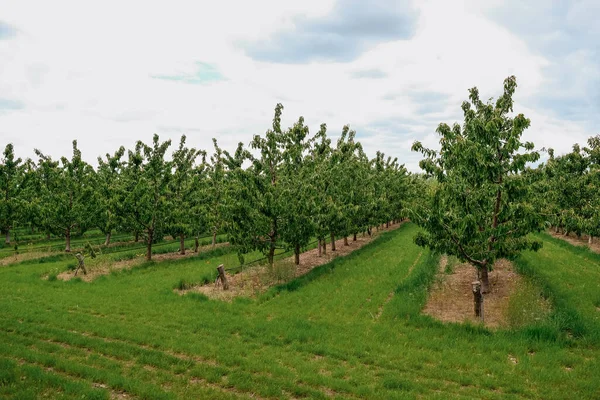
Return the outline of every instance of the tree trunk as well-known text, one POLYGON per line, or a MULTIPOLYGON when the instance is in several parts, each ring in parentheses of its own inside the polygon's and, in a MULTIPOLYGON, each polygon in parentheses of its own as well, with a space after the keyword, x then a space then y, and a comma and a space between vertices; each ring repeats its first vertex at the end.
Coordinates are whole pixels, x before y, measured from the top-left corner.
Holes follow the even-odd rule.
POLYGON ((320 238, 318 241, 318 256, 321 257, 322 255, 322 241, 320 238))
POLYGON ((213 233, 212 242, 212 248, 214 249, 216 245, 216 238, 217 234, 216 229, 213 233))
POLYGON ((153 233, 152 231, 148 231, 147 246, 146 259, 147 261, 151 261, 152 255, 152 247, 153 237, 153 233))
POLYGON ((353 235, 353 241, 356 241, 357 239, 357 235, 356 231, 353 235))
POLYGON ((588 237, 588 244, 591 244, 589 245, 593 244, 593 237, 594 236, 590 235, 588 237))
POLYGON ((199 247, 199 241, 198 236, 195 236, 194 252, 197 253, 198 253, 199 247))
POLYGON ((336 251, 335 240, 335 236, 333 232, 331 234, 330 232, 331 242, 331 251, 336 251))
POLYGON ((370 226, 367 230, 368 235, 371 236, 372 235, 371 228, 370 226))
POLYGON ((134 241, 137 243, 139 240, 139 232, 135 232, 135 237, 134 241))
POLYGON ((296 243, 294 251, 295 255, 295 264, 298 265, 299 265, 300 261, 300 245, 296 243))
POLYGON ((481 293, 485 293, 483 294, 489 293, 489 278, 487 266, 479 269, 480 274, 481 288, 481 293))
POLYGON ((389 228, 390 225, 389 220, 386 224, 386 228, 389 228))
POLYGON ((555 230, 554 230, 557 235, 559 232, 559 227, 558 226, 559 225, 555 226, 555 230))
POLYGON ((271 240, 270 245, 268 256, 268 259, 269 267, 272 268, 274 263, 275 247, 273 240, 271 240))
POLYGON ((46 240, 50 240, 51 239, 51 235, 52 234, 48 233, 46 235, 46 240))
POLYGON ((326 241, 324 238, 322 241, 323 254, 326 255, 326 241))
POLYGON ((179 238, 180 240, 180 253, 181 255, 185 255, 185 244, 184 235, 185 234, 181 233, 179 238))
POLYGON ((472 282, 472 289, 474 297, 474 308, 475 316, 479 318, 482 322, 484 319, 484 314, 483 301, 484 299, 481 288, 481 285, 479 281, 474 281, 476 282, 472 282))
POLYGON ((107 246, 110 244, 111 236, 111 232, 108 232, 106 235, 106 237, 104 245, 107 246))
POLYGON ((66 239, 66 243, 65 252, 70 252, 71 250, 71 232, 69 228, 68 230, 67 228, 65 237, 66 239))
POLYGON ((348 239, 347 237, 344 237, 344 246, 349 246, 348 239))
POLYGON ((10 229, 7 228, 6 230, 5 243, 6 244, 10 244, 10 229))

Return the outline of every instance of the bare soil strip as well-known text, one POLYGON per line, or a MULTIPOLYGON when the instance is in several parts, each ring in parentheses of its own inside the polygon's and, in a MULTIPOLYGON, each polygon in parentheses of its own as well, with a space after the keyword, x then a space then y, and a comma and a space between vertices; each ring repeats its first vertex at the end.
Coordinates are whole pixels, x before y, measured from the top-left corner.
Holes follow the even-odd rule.
MULTIPOLYGON (((145 250, 143 256, 128 260, 117 261, 103 260, 96 261, 96 260, 87 259, 85 260, 91 264, 85 266, 88 271, 85 276, 80 269, 77 276, 86 282, 90 282, 102 275, 108 275, 113 271, 117 271, 130 268, 142 264, 146 261, 144 256, 145 254, 145 250)), ((161 261, 179 259, 193 256, 212 249, 212 245, 199 247, 198 254, 192 251, 186 250, 186 254, 182 255, 176 252, 152 255, 152 260, 160 262, 161 261)), ((75 278, 74 271, 65 271, 56 276, 58 279, 66 281, 75 278)), ((230 245, 226 242, 224 243, 216 243, 215 248, 230 245)))
POLYGON ((357 240, 353 242, 352 237, 348 237, 348 246, 344 246, 344 238, 336 240, 336 251, 331 251, 331 247, 328 242, 326 253, 319 257, 317 248, 305 252, 300 255, 300 263, 296 268, 293 255, 276 263, 271 272, 267 266, 251 267, 233 275, 226 274, 229 285, 229 290, 223 290, 222 285, 212 283, 183 290, 174 290, 181 295, 191 292, 201 293, 212 299, 217 299, 225 301, 232 301, 235 297, 242 296, 250 297, 266 291, 269 287, 306 274, 316 267, 327 263, 337 257, 344 256, 362 247, 376 238, 379 232, 397 229, 402 223, 391 224, 389 228, 381 229, 378 233, 375 229, 371 237, 358 235, 357 240))
POLYGON ((33 251, 31 252, 25 252, 16 254, 0 259, 0 266, 7 266, 12 264, 19 263, 25 261, 44 257, 49 256, 57 253, 47 252, 33 251))
MULTIPOLYGON (((452 274, 445 274, 445 268, 448 262, 445 256, 440 259, 440 269, 437 275, 436 280, 431 289, 428 301, 423 310, 424 313, 444 322, 462 322, 469 321, 475 323, 479 323, 474 314, 474 303, 472 289, 472 282, 477 280, 476 268, 466 263, 456 265, 452 274)), ((514 292, 520 282, 522 277, 515 272, 512 263, 504 259, 496 261, 493 270, 489 273, 490 287, 490 292, 484 296, 484 326, 491 328, 499 328, 508 326, 506 315, 510 297, 514 292)))
POLYGON ((555 238, 563 240, 575 246, 587 246, 592 252, 600 253, 600 238, 594 238, 592 244, 588 243, 588 235, 583 235, 580 237, 575 236, 577 235, 569 234, 567 237, 563 234, 554 232, 554 230, 548 230, 548 233, 555 238))

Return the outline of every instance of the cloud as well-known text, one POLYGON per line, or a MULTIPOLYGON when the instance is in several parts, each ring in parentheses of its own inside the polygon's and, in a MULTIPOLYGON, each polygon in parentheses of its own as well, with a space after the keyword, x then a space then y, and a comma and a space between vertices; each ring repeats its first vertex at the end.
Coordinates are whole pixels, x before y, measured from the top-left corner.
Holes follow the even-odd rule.
POLYGON ((21 101, 5 98, 1 98, 0 96, 0 113, 10 111, 21 110, 25 107, 24 103, 20 102, 21 101))
POLYGON ((207 63, 199 62, 195 62, 195 71, 192 73, 182 73, 170 75, 153 75, 152 78, 189 84, 203 84, 225 80, 223 76, 215 66, 207 63))
POLYGON ((7 23, 0 21, 0 40, 7 39, 9 39, 17 35, 18 31, 17 29, 7 23))
POLYGON ((407 1, 380 0, 368 2, 357 0, 337 0, 331 12, 324 16, 309 18, 302 16, 294 17, 293 28, 277 31, 266 39, 239 43, 247 55, 256 60, 279 63, 342 62, 349 62, 356 59, 365 51, 379 43, 410 38, 414 32, 417 14, 407 1))
POLYGON ((355 71, 350 74, 351 78, 358 79, 380 79, 385 78, 389 75, 386 72, 380 69, 372 68, 374 69, 367 69, 359 70, 355 71))
POLYGON ((271 125, 275 103, 284 102, 283 126, 289 127, 302 115, 313 134, 324 121, 334 142, 345 123, 352 126, 370 157, 379 149, 405 163, 415 172, 420 155, 409 151, 414 139, 435 148, 439 140, 435 131, 440 122, 462 122, 461 102, 468 97, 467 89, 477 85, 483 99, 502 94, 502 80, 513 73, 518 79, 515 109, 533 120, 524 137, 539 146, 554 147, 558 153, 569 150, 572 144, 598 132, 594 119, 599 108, 597 47, 594 0, 585 9, 567 1, 557 13, 543 3, 516 2, 507 10, 501 1, 445 0, 359 2, 355 0, 305 0, 301 2, 220 0, 207 8, 200 2, 173 0, 169 3, 107 0, 101 3, 86 3, 75 0, 57 0, 50 2, 0 0, 1 17, 18 33, 9 40, 0 40, 0 92, 5 105, 0 114, 0 138, 14 143, 20 157, 33 156, 32 143, 55 158, 69 153, 72 139, 78 139, 85 158, 93 162, 98 154, 114 151, 120 144, 130 148, 139 139, 149 143, 154 132, 177 143, 180 134, 187 134, 189 146, 211 150, 214 136, 225 149, 232 150, 239 141, 248 144, 254 134, 263 134, 271 125))
POLYGON ((600 122, 600 66, 600 25, 597 21, 600 16, 600 2, 595 0, 567 1, 557 3, 538 0, 524 2, 513 0, 489 5, 483 10, 486 16, 497 23, 509 29, 524 40, 532 52, 544 55, 549 62, 542 71, 545 83, 530 101, 536 108, 547 112, 558 118, 580 123, 595 130, 600 122))

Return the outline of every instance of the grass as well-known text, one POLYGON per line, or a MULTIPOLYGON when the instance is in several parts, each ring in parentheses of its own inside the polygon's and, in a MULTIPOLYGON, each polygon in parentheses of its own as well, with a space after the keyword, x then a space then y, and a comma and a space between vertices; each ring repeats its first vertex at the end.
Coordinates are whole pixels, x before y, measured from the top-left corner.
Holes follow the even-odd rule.
MULTIPOLYGON (((492 332, 477 325, 443 324, 420 314, 440 258, 414 245, 412 239, 418 228, 408 223, 395 231, 383 233, 377 240, 349 255, 322 266, 301 277, 275 287, 256 299, 238 299, 230 303, 210 300, 199 294, 177 295, 172 288, 196 283, 212 276, 218 264, 235 265, 235 253, 217 253, 171 261, 146 263, 129 271, 103 276, 91 283, 39 279, 57 270, 65 270, 71 259, 56 259, 42 263, 28 262, 0 269, 0 398, 91 398, 106 399, 124 394, 131 398, 150 399, 204 398, 219 399, 250 398, 358 398, 381 399, 426 398, 480 398, 484 399, 529 398, 599 398, 600 347, 595 340, 599 277, 598 258, 574 247, 564 246, 543 235, 544 247, 540 252, 525 254, 517 263, 519 269, 534 281, 553 304, 552 317, 537 325, 492 332)), ((261 256, 248 254, 247 261, 261 256)))
POLYGON ((536 282, 541 286, 544 297, 548 298, 555 308, 550 318, 556 326, 570 336, 582 338, 591 343, 600 344, 600 311, 597 306, 600 301, 600 255, 591 251, 586 247, 573 245, 544 233, 535 235, 544 242, 544 248, 537 253, 527 252, 516 263, 518 271, 536 282))
POLYGON ((518 328, 534 324, 538 324, 543 322, 547 322, 551 312, 551 305, 549 300, 545 298, 543 289, 529 278, 519 283, 509 301, 508 308, 506 312, 507 320, 510 327, 518 328))

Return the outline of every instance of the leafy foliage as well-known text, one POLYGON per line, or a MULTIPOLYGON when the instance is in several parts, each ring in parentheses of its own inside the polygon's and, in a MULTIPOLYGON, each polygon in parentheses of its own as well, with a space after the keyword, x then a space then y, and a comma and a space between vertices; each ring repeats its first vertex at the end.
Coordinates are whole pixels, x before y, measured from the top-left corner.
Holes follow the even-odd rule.
POLYGON ((414 143, 413 150, 422 153, 426 158, 419 163, 427 174, 436 177, 439 183, 434 189, 432 198, 429 202, 415 209, 412 219, 425 229, 417 235, 415 243, 454 256, 475 266, 482 275, 482 289, 487 292, 487 273, 498 258, 513 258, 525 249, 537 250, 541 246, 540 242, 527 238, 528 233, 542 228, 543 220, 531 204, 527 185, 519 173, 525 169, 526 163, 539 160, 539 153, 534 151, 533 143, 520 141, 522 135, 531 123, 522 113, 513 117, 513 95, 517 86, 515 77, 509 77, 504 82, 504 91, 494 104, 491 100, 486 103, 480 100, 477 88, 470 89, 470 102, 463 101, 464 125, 455 124, 451 127, 443 122, 436 131, 441 136, 439 152, 424 147, 418 142, 414 143))

